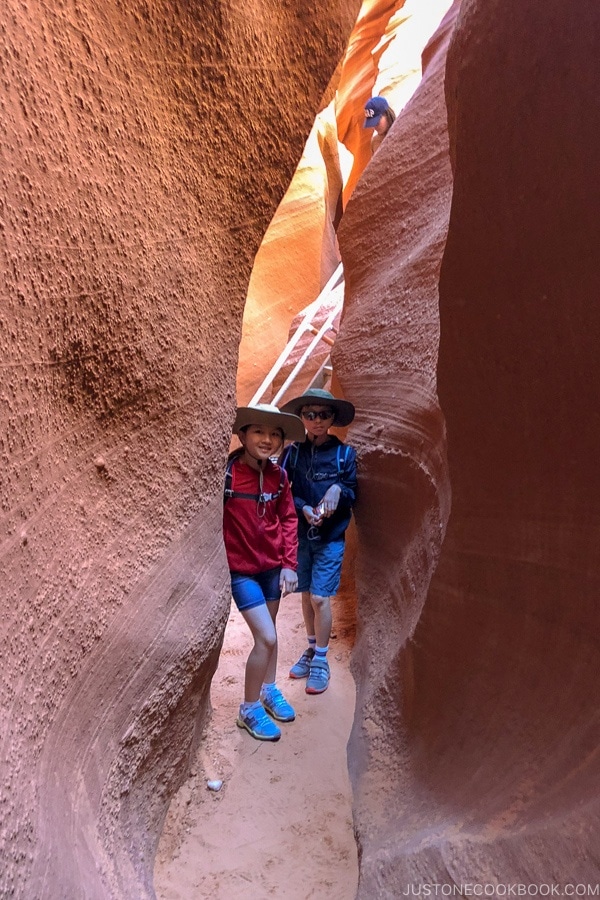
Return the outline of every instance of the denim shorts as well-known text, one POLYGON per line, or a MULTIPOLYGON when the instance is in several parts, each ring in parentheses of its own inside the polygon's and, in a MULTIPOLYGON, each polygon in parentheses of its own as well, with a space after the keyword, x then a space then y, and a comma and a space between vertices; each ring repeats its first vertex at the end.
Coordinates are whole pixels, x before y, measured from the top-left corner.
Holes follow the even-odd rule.
POLYGON ((230 572, 231 579, 232 595, 237 607, 241 611, 262 605, 267 602, 280 600, 281 592, 279 583, 281 568, 277 567, 254 575, 230 572))
POLYGON ((345 545, 344 539, 323 543, 312 541, 300 537, 298 551, 298 592, 309 592, 316 596, 327 597, 335 595, 339 589, 345 545))

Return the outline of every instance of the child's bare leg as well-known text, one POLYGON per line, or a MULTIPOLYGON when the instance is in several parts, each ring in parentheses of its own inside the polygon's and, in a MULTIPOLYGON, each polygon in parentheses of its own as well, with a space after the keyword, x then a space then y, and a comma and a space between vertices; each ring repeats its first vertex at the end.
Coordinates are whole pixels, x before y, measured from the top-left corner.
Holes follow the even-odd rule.
MULTIPOLYGON (((260 698, 265 709, 273 718, 280 722, 292 722, 295 718, 295 711, 285 698, 276 684, 276 678, 278 647, 276 642, 270 656, 261 691, 260 698)), ((267 601, 267 606, 275 628, 275 623, 280 601, 267 601)))
MULTIPOLYGON (((276 676, 278 656, 278 645, 277 639, 270 655, 264 679, 264 683, 273 684, 276 680, 276 676)), ((272 620, 274 628, 276 627, 276 617, 279 609, 280 601, 268 601, 266 605, 272 620)))
POLYGON ((302 609, 306 632, 309 637, 315 635, 315 614, 311 600, 311 596, 310 592, 302 592, 302 609))
POLYGON ((315 634, 317 646, 324 648, 328 646, 332 627, 331 597, 323 597, 312 594, 310 597, 313 614, 314 632, 310 632, 315 634))
POLYGON ((307 694, 319 694, 324 692, 328 687, 330 676, 330 670, 327 659, 327 653, 329 649, 329 640, 332 626, 331 597, 323 597, 312 594, 311 599, 314 614, 316 641, 314 648, 314 655, 310 663, 308 678, 305 689, 307 694))
POLYGON ((271 659, 274 655, 276 667, 277 657, 277 637, 275 628, 274 619, 266 604, 241 611, 250 629, 255 643, 246 663, 245 680, 245 702, 251 703, 259 701, 261 688, 271 664, 271 659))

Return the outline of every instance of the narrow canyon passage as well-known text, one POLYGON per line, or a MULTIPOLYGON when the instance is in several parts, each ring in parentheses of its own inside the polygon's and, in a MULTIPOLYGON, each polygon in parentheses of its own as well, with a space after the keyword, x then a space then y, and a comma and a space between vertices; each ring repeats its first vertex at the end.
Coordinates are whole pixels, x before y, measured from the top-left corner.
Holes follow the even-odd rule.
POLYGON ((278 682, 297 711, 296 721, 282 727, 282 739, 274 744, 256 741, 235 725, 237 710, 243 689, 244 665, 252 644, 248 628, 236 608, 232 605, 219 664, 211 688, 213 714, 206 738, 200 748, 190 776, 172 802, 159 847, 155 869, 155 887, 158 900, 230 900, 284 897, 288 900, 352 900, 356 893, 358 874, 351 811, 351 793, 347 770, 346 747, 354 713, 355 687, 348 665, 355 628, 345 600, 334 600, 334 634, 329 655, 333 674, 329 689, 319 697, 306 695, 303 681, 290 680, 286 673, 305 645, 299 594, 284 599, 278 617, 279 649, 278 682), (224 781, 220 792, 211 792, 205 783, 213 778, 224 781))

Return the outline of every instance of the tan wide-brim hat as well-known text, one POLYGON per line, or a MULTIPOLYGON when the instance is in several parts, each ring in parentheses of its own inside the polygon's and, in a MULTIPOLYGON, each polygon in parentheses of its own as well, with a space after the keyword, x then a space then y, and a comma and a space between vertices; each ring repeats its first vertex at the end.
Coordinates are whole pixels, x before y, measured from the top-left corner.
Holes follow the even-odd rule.
POLYGON ((355 414, 355 408, 353 404, 348 401, 336 398, 329 392, 323 389, 309 388, 304 394, 289 401, 281 407, 282 412, 292 413, 299 417, 303 407, 310 405, 323 405, 332 407, 335 412, 335 417, 332 425, 343 427, 349 425, 353 421, 355 414))
POLYGON ((268 404, 258 404, 254 406, 238 407, 232 431, 236 435, 244 426, 253 425, 267 425, 282 429, 285 440, 296 441, 304 441, 306 436, 304 425, 297 415, 280 411, 276 406, 268 404))

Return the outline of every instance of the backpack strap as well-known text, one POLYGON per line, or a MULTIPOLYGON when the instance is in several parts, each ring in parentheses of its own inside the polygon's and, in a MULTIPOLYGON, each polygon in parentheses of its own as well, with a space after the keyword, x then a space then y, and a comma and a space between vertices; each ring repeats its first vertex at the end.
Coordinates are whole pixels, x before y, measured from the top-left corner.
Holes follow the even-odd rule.
POLYGON ((350 448, 349 445, 345 445, 339 444, 337 448, 337 469, 338 479, 342 476, 346 466, 350 448), (344 450, 343 461, 342 463, 342 446, 344 450))
MULTIPOLYGON (((280 466, 286 469, 291 484, 293 480, 293 475, 297 463, 300 443, 296 442, 286 448, 280 459, 280 466)), ((345 469, 350 449, 350 445, 345 445, 340 443, 337 448, 336 459, 337 473, 338 479, 342 475, 345 469), (343 461, 342 458, 342 448, 343 450, 343 461)))
POLYGON ((224 502, 231 498, 251 500, 262 503, 277 500, 282 492, 285 481, 285 472, 282 466, 280 467, 281 471, 279 487, 277 491, 273 492, 253 494, 243 492, 235 491, 233 485, 233 464, 238 457, 233 457, 228 462, 225 473, 224 502))
POLYGON ((293 481, 293 476, 297 463, 299 451, 299 442, 294 442, 285 449, 280 459, 279 466, 287 471, 288 476, 290 483, 293 481))

